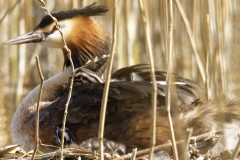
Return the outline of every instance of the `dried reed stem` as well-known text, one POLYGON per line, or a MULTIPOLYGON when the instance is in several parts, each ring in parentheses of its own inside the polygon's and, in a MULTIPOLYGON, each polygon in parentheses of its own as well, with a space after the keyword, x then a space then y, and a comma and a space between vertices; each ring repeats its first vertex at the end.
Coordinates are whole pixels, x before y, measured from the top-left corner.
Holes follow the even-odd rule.
POLYGON ((168 45, 168 67, 166 79, 167 85, 167 92, 165 101, 166 101, 167 110, 168 116, 168 120, 170 128, 171 133, 172 147, 173 151, 174 159, 178 160, 178 153, 177 148, 174 131, 172 119, 171 114, 171 84, 172 64, 172 59, 173 41, 173 15, 172 0, 170 0, 169 3, 170 12, 169 17, 169 22, 168 45))
POLYGON ((31 160, 33 160, 37 151, 39 147, 39 113, 40 107, 39 107, 41 99, 43 85, 44 79, 41 69, 39 59, 39 58, 36 54, 35 59, 36 57, 36 62, 38 70, 38 73, 41 81, 39 91, 37 104, 36 109, 36 113, 35 126, 36 124, 35 132, 35 136, 36 146, 33 153, 31 160))
POLYGON ((187 154, 186 154, 190 143, 191 135, 192 137, 193 128, 188 128, 187 131, 187 135, 184 143, 183 150, 183 159, 187 159, 187 154))
POLYGON ((142 0, 138 0, 140 10, 142 19, 143 26, 145 38, 145 42, 149 59, 150 65, 150 70, 152 85, 151 101, 152 103, 152 125, 151 127, 152 131, 151 138, 151 143, 149 155, 150 159, 152 159, 153 155, 154 147, 156 143, 156 118, 157 100, 157 85, 155 75, 154 63, 153 59, 153 55, 152 51, 150 35, 149 26, 149 19, 146 15, 143 4, 143 2, 142 0))
POLYGON ((117 24, 118 18, 117 13, 117 5, 116 0, 114 0, 113 3, 113 22, 112 26, 113 28, 113 34, 111 50, 110 56, 106 71, 106 78, 104 88, 102 101, 101 105, 100 120, 99 125, 99 129, 98 136, 100 144, 100 159, 103 160, 104 160, 104 156, 103 153, 104 149, 103 144, 104 128, 106 111, 107 105, 108 95, 110 83, 111 74, 112 70, 113 60, 116 46, 117 30, 117 24))
POLYGON ((133 149, 131 156, 131 159, 129 160, 135 160, 136 158, 137 148, 133 149))
MULTIPOLYGON (((44 0, 39 0, 40 4, 41 2, 43 6, 42 7, 53 20, 55 23, 56 27, 58 30, 61 36, 61 41, 62 39, 64 50, 65 48, 68 53, 67 55, 69 60, 70 60, 70 62, 72 69, 72 76, 70 80, 70 85, 69 90, 68 97, 67 101, 65 105, 64 115, 62 125, 62 129, 65 130, 66 119, 68 111, 68 107, 70 100, 72 92, 73 85, 74 73, 74 67, 71 57, 71 52, 69 48, 67 46, 66 42, 64 38, 63 32, 61 30, 58 22, 56 18, 52 16, 50 12, 48 10, 46 6, 46 4, 44 0)), ((64 139, 64 132, 62 133, 61 142, 61 151, 60 158, 61 160, 63 159, 63 155, 64 139)))
POLYGON ((206 88, 207 100, 210 100, 211 96, 213 95, 210 88, 210 83, 209 68, 209 61, 210 55, 209 57, 211 49, 210 48, 211 41, 210 34, 210 28, 209 13, 206 17, 207 21, 207 39, 208 43, 207 41, 208 48, 207 46, 206 61, 206 70, 205 68, 206 76, 206 84, 205 82, 206 86, 205 84, 206 88))
POLYGON ((199 55, 195 41, 193 36, 192 31, 190 27, 190 25, 185 13, 181 4, 179 0, 175 0, 176 3, 180 13, 186 26, 187 32, 189 36, 190 41, 194 51, 195 56, 198 66, 199 69, 204 83, 206 82, 206 76, 204 68, 199 55))

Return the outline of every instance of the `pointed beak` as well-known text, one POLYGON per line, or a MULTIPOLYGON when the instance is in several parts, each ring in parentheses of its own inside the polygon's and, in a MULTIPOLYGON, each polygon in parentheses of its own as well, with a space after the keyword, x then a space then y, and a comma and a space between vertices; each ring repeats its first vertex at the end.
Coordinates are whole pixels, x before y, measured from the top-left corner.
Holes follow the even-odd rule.
POLYGON ((41 42, 44 38, 45 37, 43 33, 38 33, 33 31, 31 32, 30 32, 26 34, 16 37, 7 41, 2 44, 5 45, 14 45, 18 44, 33 43, 41 42))

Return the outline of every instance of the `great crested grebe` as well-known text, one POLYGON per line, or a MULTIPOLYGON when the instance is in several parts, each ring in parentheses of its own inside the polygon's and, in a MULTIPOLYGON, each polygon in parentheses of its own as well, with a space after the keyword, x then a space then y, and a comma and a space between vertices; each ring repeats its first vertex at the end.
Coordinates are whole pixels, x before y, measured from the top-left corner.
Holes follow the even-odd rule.
MULTIPOLYGON (((104 137, 110 140, 123 143, 129 148, 133 147, 148 148, 151 140, 150 134, 151 118, 150 112, 151 106, 151 84, 149 72, 149 67, 145 65, 137 65, 128 67, 119 70, 112 75, 112 81, 110 85, 104 137)), ((56 75, 44 82, 40 108, 40 138, 43 143, 59 146, 59 138, 56 134, 61 126, 64 112, 64 106, 66 102, 68 86, 65 84, 71 74, 71 67, 61 40, 60 35, 56 28, 55 24, 49 16, 45 16, 33 31, 21 36, 11 39, 3 44, 7 45, 29 43, 39 43, 47 47, 62 48, 65 61, 66 68, 63 72, 56 75)), ((75 77, 71 100, 69 106, 66 126, 73 138, 75 143, 79 144, 86 140, 97 137, 98 131, 99 116, 104 84, 104 80, 100 78, 107 60, 102 58, 102 60, 78 72, 75 77)), ((51 14, 59 21, 60 27, 65 36, 66 42, 72 53, 73 64, 75 68, 80 67, 89 60, 109 54, 110 42, 108 35, 104 29, 95 21, 90 16, 101 15, 109 10, 105 7, 92 4, 82 8, 54 13, 51 14)), ((234 119, 238 119, 237 104, 225 99, 203 103, 195 103, 199 96, 195 93, 202 92, 200 88, 195 82, 173 75, 176 81, 173 83, 176 87, 176 102, 173 103, 179 111, 174 121, 181 125, 177 134, 177 139, 184 138, 185 129, 192 126, 194 135, 216 130, 219 116, 224 117, 223 121, 229 122, 234 119)), ((18 144, 24 144, 23 148, 27 150, 33 149, 35 146, 34 136, 35 138, 35 108, 37 101, 39 86, 37 86, 23 99, 14 115, 11 126, 11 135, 13 143, 18 144)), ((161 144, 170 139, 170 133, 167 115, 165 108, 165 84, 158 83, 157 124, 157 135, 156 140, 157 144, 161 144)), ((165 72, 156 71, 156 77, 157 81, 164 81, 166 77, 165 72)), ((43 151, 52 151, 48 148, 42 148, 43 151)))

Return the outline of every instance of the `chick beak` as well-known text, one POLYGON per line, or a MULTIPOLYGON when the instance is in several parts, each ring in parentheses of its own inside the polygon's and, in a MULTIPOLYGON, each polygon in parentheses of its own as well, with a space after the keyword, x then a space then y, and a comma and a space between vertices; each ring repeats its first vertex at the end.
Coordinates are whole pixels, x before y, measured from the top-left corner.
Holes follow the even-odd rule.
POLYGON ((2 44, 5 45, 14 45, 18 44, 31 43, 35 43, 43 41, 44 37, 44 34, 42 33, 38 33, 33 31, 28 33, 27 33, 23 35, 16 37, 7 41, 2 44))

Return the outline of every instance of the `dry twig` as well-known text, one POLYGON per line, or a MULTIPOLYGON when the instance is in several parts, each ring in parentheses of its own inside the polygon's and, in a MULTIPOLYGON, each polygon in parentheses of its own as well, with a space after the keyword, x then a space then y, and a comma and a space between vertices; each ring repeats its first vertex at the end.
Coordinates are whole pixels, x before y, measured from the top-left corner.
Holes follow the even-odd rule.
POLYGON ((106 111, 108 95, 109 90, 110 80, 112 69, 114 55, 116 46, 117 30, 117 24, 118 18, 117 13, 117 5, 116 0, 114 0, 113 3, 114 8, 113 11, 113 32, 112 45, 111 49, 110 58, 107 67, 106 75, 106 79, 104 87, 103 96, 101 106, 100 116, 99 127, 99 131, 98 136, 100 143, 100 159, 103 160, 104 160, 104 156, 103 153, 104 149, 103 146, 103 142, 104 128, 106 111))
MULTIPOLYGON (((73 157, 81 157, 81 156, 85 157, 89 157, 89 159, 95 159, 92 157, 95 157, 94 153, 90 151, 83 151, 76 149, 75 149, 68 148, 63 150, 63 155, 64 157, 73 159, 73 157)), ((61 154, 62 153, 58 150, 54 152, 52 152, 46 153, 42 155, 39 155, 35 156, 35 160, 52 159, 57 159, 61 154)), ((21 160, 29 160, 29 157, 27 156, 25 157, 21 157, 21 160)), ((18 158, 20 159, 19 156, 18 158)))
POLYGON ((150 160, 151 158, 152 160, 154 147, 156 143, 156 118, 157 100, 157 85, 155 75, 154 63, 153 59, 153 55, 152 51, 150 35, 149 26, 149 19, 146 15, 143 4, 143 1, 141 0, 138 1, 140 9, 140 10, 142 17, 142 21, 144 30, 145 38, 145 42, 149 59, 150 65, 150 70, 152 85, 151 101, 152 103, 152 124, 151 129, 152 127, 152 132, 151 139, 152 137, 151 144, 151 149, 149 154, 150 160))
MULTIPOLYGON (((62 32, 58 23, 57 19, 51 15, 51 14, 48 10, 46 6, 46 4, 44 0, 39 0, 40 4, 41 2, 43 6, 42 7, 53 20, 55 23, 56 27, 59 32, 61 36, 61 41, 62 39, 64 50, 65 48, 68 53, 67 55, 69 60, 70 60, 70 63, 72 68, 72 72, 73 76, 71 78, 69 89, 68 98, 66 103, 65 106, 63 121, 62 125, 62 129, 65 130, 66 119, 68 111, 68 107, 70 100, 72 92, 73 83, 74 73, 74 67, 71 57, 71 52, 69 48, 68 48, 62 32)), ((62 133, 61 142, 61 152, 60 159, 63 159, 63 155, 64 139, 64 132, 62 133)))
POLYGON ((36 132, 35 130, 36 135, 35 136, 36 146, 34 150, 34 152, 31 159, 33 160, 37 151, 39 147, 39 113, 40 107, 39 107, 41 99, 43 85, 44 79, 41 69, 39 59, 39 58, 36 54, 35 59, 36 57, 36 62, 38 70, 39 76, 41 81, 39 90, 38 99, 36 110, 36 118, 35 122, 36 128, 35 127, 36 132))

